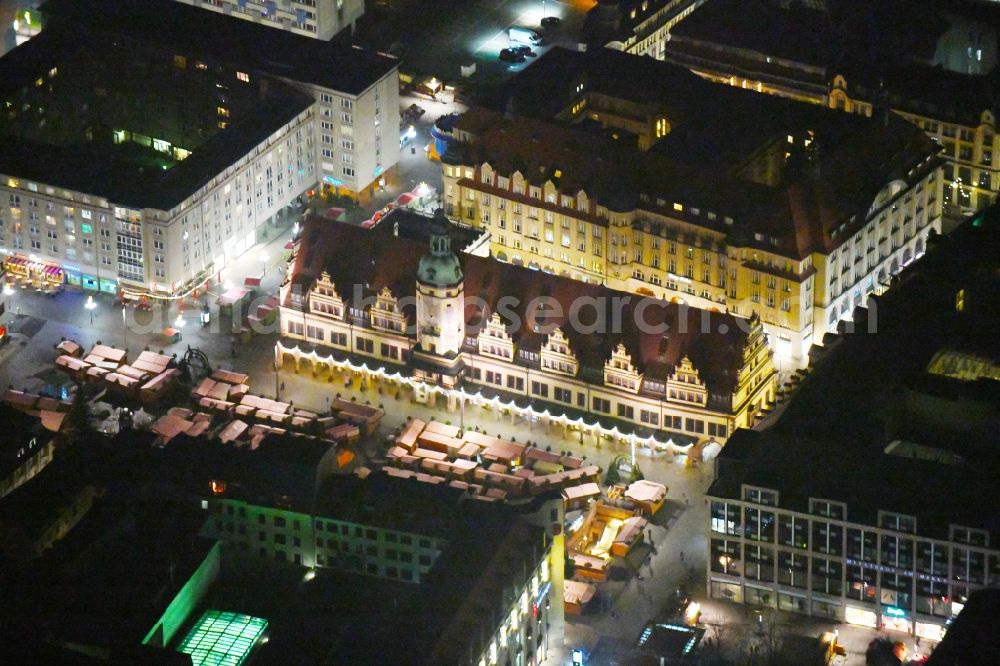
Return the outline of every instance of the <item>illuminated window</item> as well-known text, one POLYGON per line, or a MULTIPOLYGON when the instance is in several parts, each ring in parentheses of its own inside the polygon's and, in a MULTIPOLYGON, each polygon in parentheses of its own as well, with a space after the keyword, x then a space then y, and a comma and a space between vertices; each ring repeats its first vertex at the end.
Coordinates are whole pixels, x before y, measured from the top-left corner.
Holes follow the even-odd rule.
POLYGON ((960 289, 955 296, 955 310, 958 312, 964 312, 965 300, 965 289, 960 289))
POLYGON ((267 619, 228 612, 209 610, 200 619, 177 648, 178 652, 190 655, 192 663, 198 666, 205 664, 232 664, 237 666, 245 662, 268 626, 267 619))
POLYGON ((236 78, 241 81, 244 82, 250 82, 250 78, 248 74, 244 72, 237 72, 236 74, 236 78))
POLYGON ((92 234, 92 226, 89 224, 84 223, 82 224, 81 225, 81 232, 85 234, 92 234))
POLYGON ((228 118, 229 116, 229 111, 227 108, 223 107, 219 106, 221 107, 217 107, 217 114, 221 117, 228 118))
POLYGON ((683 210, 683 205, 679 203, 673 203, 673 210, 678 212, 682 212, 683 210))
POLYGON ((187 61, 185 56, 179 55, 175 55, 173 60, 175 67, 183 69, 187 67, 187 61))

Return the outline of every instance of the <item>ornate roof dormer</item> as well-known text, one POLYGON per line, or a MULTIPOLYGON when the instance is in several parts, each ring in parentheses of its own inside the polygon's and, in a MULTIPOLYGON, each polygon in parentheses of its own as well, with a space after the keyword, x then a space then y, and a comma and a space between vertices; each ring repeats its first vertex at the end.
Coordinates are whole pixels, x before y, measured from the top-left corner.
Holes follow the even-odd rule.
POLYGON ((480 354, 508 360, 513 359, 513 343, 499 314, 494 312, 479 335, 477 341, 480 354))
POLYGON ((704 382, 700 379, 698 370, 694 366, 689 357, 685 355, 667 381, 667 399, 701 405, 707 404, 708 393, 704 382))
POLYGON ((641 376, 633 366, 631 357, 623 344, 619 343, 612 353, 611 358, 606 361, 604 371, 604 383, 622 388, 631 392, 638 392, 641 381, 641 376))
POLYGON ((427 286, 444 288, 457 286, 463 279, 463 273, 458 259, 451 248, 451 241, 448 231, 448 222, 444 215, 443 209, 437 209, 430 225, 430 250, 420 260, 417 273, 417 281, 427 286))
POLYGON ((310 312, 327 315, 339 320, 344 320, 344 302, 337 292, 336 287, 328 273, 324 271, 314 283, 309 292, 309 308, 310 312))
POLYGON ((376 329, 390 331, 398 333, 403 333, 407 327, 405 317, 398 307, 398 302, 388 287, 383 287, 377 296, 375 304, 370 310, 371 324, 376 329))
POLYGON ((574 376, 578 373, 579 364, 561 328, 556 328, 548 337, 541 349, 540 357, 542 368, 548 370, 574 376))

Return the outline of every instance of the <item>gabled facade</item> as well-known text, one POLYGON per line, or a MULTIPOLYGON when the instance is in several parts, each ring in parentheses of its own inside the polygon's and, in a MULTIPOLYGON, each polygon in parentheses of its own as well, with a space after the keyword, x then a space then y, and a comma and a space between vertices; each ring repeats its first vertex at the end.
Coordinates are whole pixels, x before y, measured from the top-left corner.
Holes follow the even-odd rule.
POLYGON ((723 441, 737 428, 751 425, 774 397, 776 375, 760 321, 701 311, 647 297, 641 298, 465 254, 456 257, 436 232, 431 235, 431 247, 373 230, 309 221, 280 296, 281 334, 275 351, 277 364, 320 371, 350 361, 354 369, 361 363, 373 373, 381 368, 418 387, 434 387, 448 397, 449 408, 473 396, 501 395, 528 401, 539 414, 584 416, 584 422, 609 431, 672 434, 723 441), (613 327, 614 313, 593 324, 599 332, 582 327, 573 311, 581 302, 597 309, 621 303, 620 328, 613 327), (528 312, 529 302, 550 298, 545 319, 528 312), (345 299, 343 285, 349 283, 360 287, 345 299), (353 261, 336 248, 348 248, 361 259, 353 261), (447 334, 461 331, 458 344, 447 334))

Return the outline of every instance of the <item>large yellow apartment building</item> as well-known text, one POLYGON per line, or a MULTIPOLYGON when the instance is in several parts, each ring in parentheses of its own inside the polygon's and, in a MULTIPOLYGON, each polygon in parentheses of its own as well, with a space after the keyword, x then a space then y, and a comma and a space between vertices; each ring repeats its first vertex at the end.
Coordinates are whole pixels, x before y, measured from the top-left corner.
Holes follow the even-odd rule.
POLYGON ((669 65, 608 50, 596 55, 554 50, 528 69, 540 68, 516 88, 505 115, 475 108, 456 123, 452 142, 442 162, 446 211, 453 220, 490 232, 490 252, 496 259, 609 287, 744 316, 759 314, 778 358, 791 366, 805 363, 809 347, 874 293, 888 286, 891 276, 923 252, 930 229, 940 230, 943 180, 934 145, 916 128, 897 120, 888 124, 716 86, 669 65), (550 85, 546 101, 535 108, 529 103, 557 67, 572 83, 550 85), (642 67, 632 81, 623 71, 636 60, 642 67), (662 88, 642 86, 643 77, 656 77, 662 88))

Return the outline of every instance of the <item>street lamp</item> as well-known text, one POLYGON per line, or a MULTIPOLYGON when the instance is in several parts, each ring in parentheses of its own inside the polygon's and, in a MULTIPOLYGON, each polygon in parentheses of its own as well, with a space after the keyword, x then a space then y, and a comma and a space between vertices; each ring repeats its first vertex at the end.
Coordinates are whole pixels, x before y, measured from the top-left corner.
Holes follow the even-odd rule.
POLYGON ((260 260, 262 263, 262 278, 265 274, 266 276, 267 262, 269 258, 266 252, 262 252, 260 255, 260 260))
MULTIPOLYGON (((11 296, 14 294, 14 290, 9 283, 5 283, 3 288, 3 292, 4 296, 11 296)), ((3 304, 6 305, 6 303, 3 304)))
POLYGON ((174 322, 174 326, 179 329, 181 329, 185 326, 186 322, 182 314, 183 313, 178 313, 177 317, 174 322))
POLYGON ((94 323, 94 309, 98 306, 94 300, 92 295, 89 295, 85 304, 85 308, 90 311, 90 323, 92 327, 94 323))

